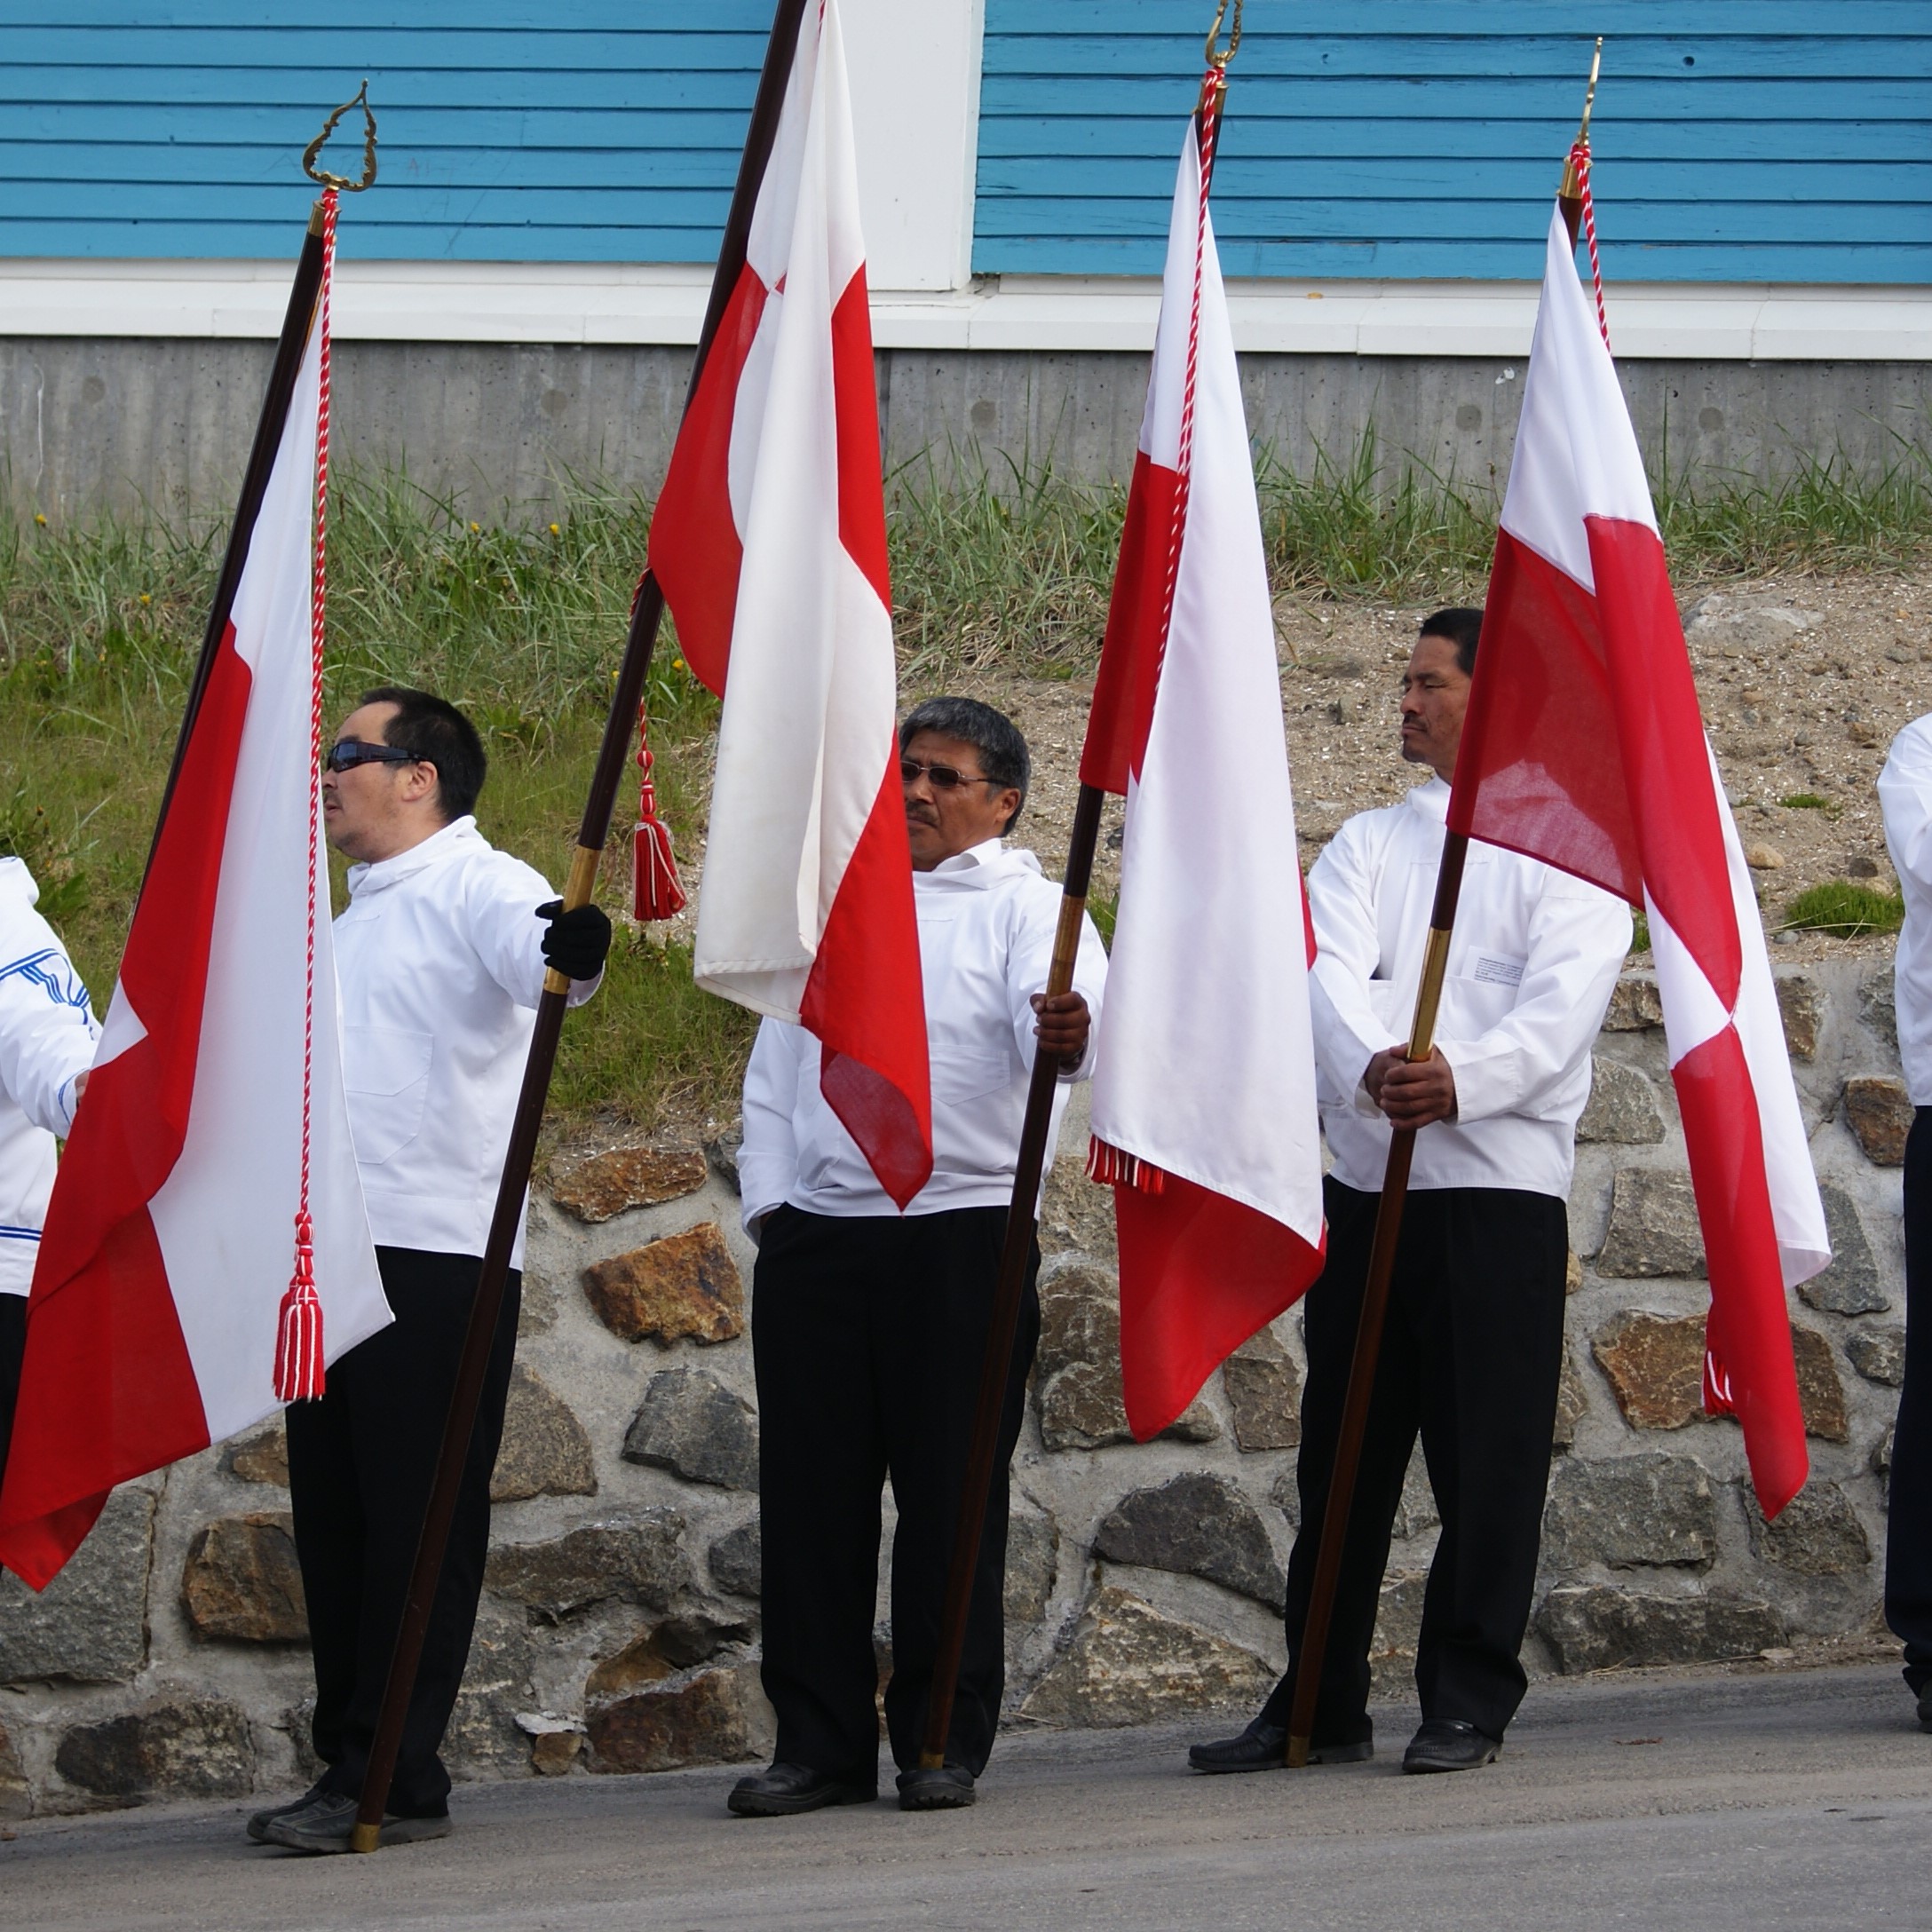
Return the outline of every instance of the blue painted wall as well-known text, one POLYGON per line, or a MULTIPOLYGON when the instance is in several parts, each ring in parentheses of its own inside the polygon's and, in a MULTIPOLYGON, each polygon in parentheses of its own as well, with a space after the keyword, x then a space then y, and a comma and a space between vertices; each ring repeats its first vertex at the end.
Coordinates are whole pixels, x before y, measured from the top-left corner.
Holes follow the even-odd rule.
MULTIPOLYGON (((1576 117, 1590 33, 1610 35, 1596 125, 1604 267, 1614 279, 1932 281, 1932 0, 1249 0, 1215 192, 1224 265, 1235 275, 1534 277, 1550 186, 1576 117)), ((367 74, 382 125, 382 180, 344 217, 341 246, 348 257, 524 261, 709 261, 716 249, 770 16, 772 0, 0 0, 0 255, 276 258, 290 253, 312 195, 297 158, 325 113, 367 74)), ((1198 78, 1207 0, 988 0, 974 265, 984 272, 1158 273, 1179 133, 1198 78)), ((915 33, 921 0, 901 0, 915 33)))
MULTIPOLYGON (((1213 188, 1223 270, 1239 276, 1535 279, 1552 192, 1580 111, 1592 36, 1607 36, 1593 133, 1603 272, 1613 281, 1932 282, 1932 0, 1248 0, 1213 188)), ((974 264, 978 272, 1160 273, 1180 136, 1200 76, 1208 0, 987 0, 974 264)))
MULTIPOLYGON (((57 257, 281 257, 294 251, 315 189, 302 177, 298 157, 329 111, 368 75, 380 128, 378 186, 346 204, 338 243, 344 257, 542 261, 709 261, 724 218, 772 9, 766 0, 0 0, 0 255, 57 257)), ((360 173, 360 134, 331 151, 335 172, 360 173)))

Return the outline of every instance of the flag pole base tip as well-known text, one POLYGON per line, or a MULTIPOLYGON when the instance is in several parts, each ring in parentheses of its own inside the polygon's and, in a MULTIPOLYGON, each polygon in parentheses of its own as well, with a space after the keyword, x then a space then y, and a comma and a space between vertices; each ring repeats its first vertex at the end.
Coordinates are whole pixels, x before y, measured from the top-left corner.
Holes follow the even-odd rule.
POLYGON ((380 1824, 368 1824, 359 1821, 352 1828, 350 1835, 350 1850, 354 1853, 374 1853, 380 1848, 380 1824))
POLYGON ((939 1770, 945 1769, 945 1760, 943 1752, 936 1753, 929 1751, 922 1751, 918 1766, 921 1770, 939 1770))
POLYGON ((1306 1768, 1310 1761, 1311 1738, 1291 1736, 1287 1742, 1286 1753, 1286 1767, 1293 1769, 1306 1768))

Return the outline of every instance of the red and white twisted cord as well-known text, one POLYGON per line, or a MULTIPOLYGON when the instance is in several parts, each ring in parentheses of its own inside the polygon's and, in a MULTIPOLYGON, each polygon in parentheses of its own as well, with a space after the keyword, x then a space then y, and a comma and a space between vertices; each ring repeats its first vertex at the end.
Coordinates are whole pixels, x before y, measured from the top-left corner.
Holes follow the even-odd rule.
POLYGON ((1582 223, 1590 265, 1601 335, 1608 349, 1610 343, 1594 216, 1594 202, 1590 184, 1591 154, 1588 143, 1580 141, 1573 146, 1569 158, 1577 176, 1582 209, 1582 223))

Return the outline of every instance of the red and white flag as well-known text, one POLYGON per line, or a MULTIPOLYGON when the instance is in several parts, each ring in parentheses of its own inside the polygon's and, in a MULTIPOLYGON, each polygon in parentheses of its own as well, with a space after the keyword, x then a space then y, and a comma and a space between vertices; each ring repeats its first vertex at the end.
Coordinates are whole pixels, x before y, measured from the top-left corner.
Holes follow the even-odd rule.
POLYGON ((1770 1517, 1804 1484, 1808 1464, 1786 1293, 1829 1264, 1829 1247, 1752 884, 1703 722, 1642 458, 1599 321, 1580 284, 1560 209, 1549 228, 1545 281, 1448 819, 1450 828, 1537 858, 1618 893, 1646 914, 1710 1276, 1705 1405, 1739 1418, 1759 1501, 1770 1517))
POLYGON ((846 70, 835 0, 806 8, 776 139, 756 203, 745 260, 678 438, 651 530, 650 558, 693 671, 724 701, 694 951, 698 983, 759 1012, 803 1025, 822 1043, 821 1089, 891 1197, 904 1208, 930 1176, 931 1131, 924 1004, 896 734, 896 683, 874 367, 846 70))
POLYGON ((1207 201, 1212 154, 1203 162, 1198 122, 1189 124, 1174 200, 1159 333, 1081 777, 1127 798, 1120 888, 1108 978, 1107 1013, 1094 1078, 1089 1174, 1115 1184, 1120 1267, 1121 1357, 1127 1416, 1142 1440, 1170 1425, 1227 1355, 1291 1304, 1321 1271, 1325 1236, 1307 969, 1313 951, 1298 860, 1270 590, 1235 351, 1207 201))
POLYGON ((340 1064, 326 857, 321 851, 315 748, 312 512, 316 502, 323 329, 312 325, 292 402, 251 534, 226 629, 210 658, 134 917, 94 1065, 50 1205, 33 1285, 21 1388, 0 1505, 0 1561, 38 1589, 58 1572, 91 1528, 114 1486, 219 1441, 277 1408, 279 1321, 289 1285, 306 1156, 314 1279, 325 1357, 330 1360, 388 1323, 349 1129, 340 1064), (305 1119, 305 1039, 313 1046, 305 1119))

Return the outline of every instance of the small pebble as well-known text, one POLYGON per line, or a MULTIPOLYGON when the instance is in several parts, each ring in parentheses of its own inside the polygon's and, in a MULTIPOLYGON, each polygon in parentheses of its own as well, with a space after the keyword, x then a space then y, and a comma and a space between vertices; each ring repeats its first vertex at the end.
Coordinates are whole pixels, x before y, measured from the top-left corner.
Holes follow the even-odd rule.
POLYGON ((1774 870, 1782 868, 1786 863, 1783 854, 1771 845, 1759 843, 1747 847, 1745 855, 1747 866, 1754 869, 1774 870))

